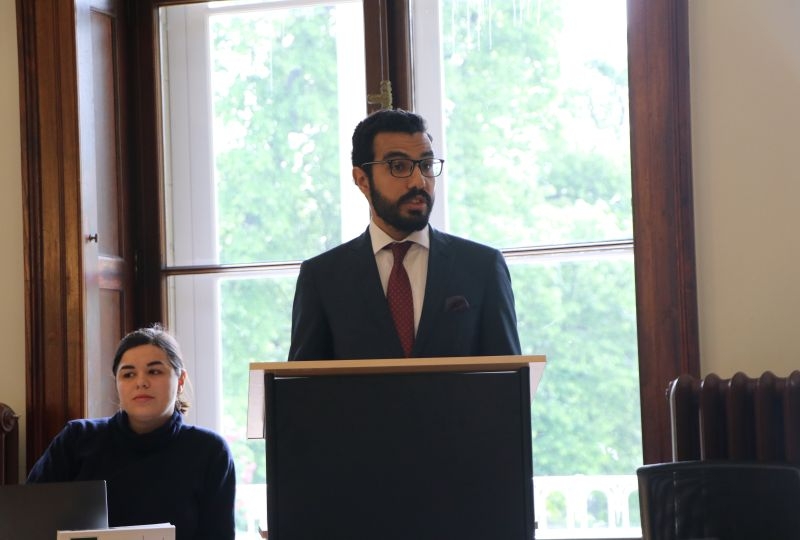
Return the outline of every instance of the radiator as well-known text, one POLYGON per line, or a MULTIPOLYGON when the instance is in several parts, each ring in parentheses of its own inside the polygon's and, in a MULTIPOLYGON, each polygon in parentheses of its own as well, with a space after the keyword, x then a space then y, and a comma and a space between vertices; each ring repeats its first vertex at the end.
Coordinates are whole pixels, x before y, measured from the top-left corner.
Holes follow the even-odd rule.
POLYGON ((18 483, 19 446, 18 423, 18 417, 10 407, 3 403, 0 403, 0 485, 13 484, 18 483))
POLYGON ((788 377, 778 377, 768 370, 755 379, 740 372, 725 380, 712 373, 701 379, 684 374, 668 384, 667 395, 669 402, 673 461, 706 460, 735 460, 800 464, 800 371, 793 371, 788 377))

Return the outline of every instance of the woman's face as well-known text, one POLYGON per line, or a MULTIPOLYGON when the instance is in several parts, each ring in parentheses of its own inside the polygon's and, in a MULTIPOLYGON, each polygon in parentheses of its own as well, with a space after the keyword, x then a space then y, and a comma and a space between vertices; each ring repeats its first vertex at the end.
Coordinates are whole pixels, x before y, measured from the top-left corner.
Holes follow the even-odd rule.
POLYGON ((134 347, 125 352, 121 358, 116 375, 116 381, 121 409, 127 413, 132 431, 139 433, 146 433, 163 425, 174 413, 177 396, 182 390, 186 375, 185 369, 178 373, 171 367, 166 352, 153 345, 148 344, 134 347))

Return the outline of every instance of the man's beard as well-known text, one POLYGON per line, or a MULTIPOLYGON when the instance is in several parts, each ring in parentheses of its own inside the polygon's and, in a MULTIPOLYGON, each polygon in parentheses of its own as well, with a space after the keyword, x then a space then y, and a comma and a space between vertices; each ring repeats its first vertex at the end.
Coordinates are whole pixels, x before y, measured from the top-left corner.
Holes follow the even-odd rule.
POLYGON ((385 198, 376 188, 374 181, 370 180, 370 190, 372 205, 375 212, 384 222, 398 230, 409 233, 421 230, 427 226, 432 209, 433 201, 431 197, 427 192, 415 188, 402 196, 394 203, 385 198), (407 216, 402 215, 400 207, 402 203, 409 201, 418 196, 425 198, 427 205, 427 211, 418 212, 416 211, 407 216))

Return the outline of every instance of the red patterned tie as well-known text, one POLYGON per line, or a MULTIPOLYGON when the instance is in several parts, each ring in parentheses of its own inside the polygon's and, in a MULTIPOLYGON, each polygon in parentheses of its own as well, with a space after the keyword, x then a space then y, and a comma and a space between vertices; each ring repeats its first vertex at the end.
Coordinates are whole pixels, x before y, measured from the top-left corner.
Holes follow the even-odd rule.
POLYGON ((391 249, 394 257, 394 263, 389 277, 387 289, 387 298, 396 329, 406 357, 410 356, 414 341, 414 314, 412 294, 409 278, 403 264, 403 260, 412 242, 391 243, 387 248, 391 249))

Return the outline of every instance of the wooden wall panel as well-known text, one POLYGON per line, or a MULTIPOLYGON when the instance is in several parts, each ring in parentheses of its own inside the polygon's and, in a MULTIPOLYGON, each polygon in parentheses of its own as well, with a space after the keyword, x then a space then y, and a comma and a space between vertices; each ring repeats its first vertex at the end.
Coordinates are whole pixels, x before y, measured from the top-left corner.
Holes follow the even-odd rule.
POLYGON ((26 454, 29 465, 39 455, 68 419, 84 415, 84 390, 82 245, 77 87, 74 10, 72 3, 58 0, 17 0, 20 79, 25 255, 27 369, 26 420, 26 454))
MULTIPOLYGON (((123 206, 128 197, 124 174, 126 137, 124 123, 127 98, 121 93, 123 48, 118 30, 125 27, 115 19, 124 15, 121 0, 17 0, 20 79, 24 222, 27 368, 26 419, 26 460, 29 467, 68 420, 89 415, 89 392, 108 392, 108 387, 87 387, 87 369, 111 362, 101 358, 101 332, 110 327, 102 325, 100 287, 109 284, 129 297, 132 266, 131 248, 122 241, 128 228, 123 206), (103 259, 98 248, 102 234, 109 255, 103 259), (108 237, 98 227, 97 215, 108 225, 108 237), (98 79, 93 78, 94 55, 98 54, 98 79), (97 184, 98 169, 109 184, 97 184), (95 103, 95 88, 103 99, 95 103)), ((130 325, 130 303, 116 300, 123 323, 113 325, 113 335, 105 339, 118 340, 122 328, 130 325)))

